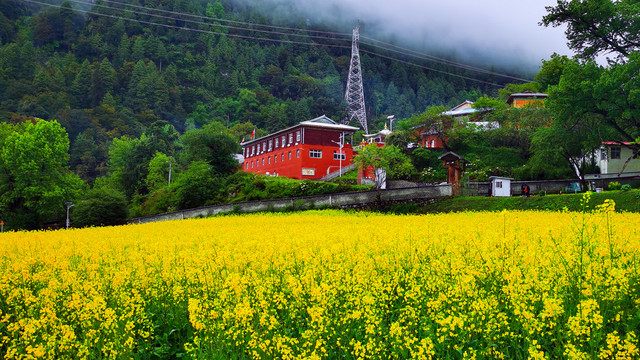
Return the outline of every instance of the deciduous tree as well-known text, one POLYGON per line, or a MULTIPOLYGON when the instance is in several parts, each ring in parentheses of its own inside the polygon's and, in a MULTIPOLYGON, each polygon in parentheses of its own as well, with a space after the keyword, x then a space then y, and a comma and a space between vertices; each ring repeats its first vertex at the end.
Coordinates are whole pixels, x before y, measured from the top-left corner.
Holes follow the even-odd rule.
POLYGON ((375 168, 384 168, 387 173, 387 178, 394 179, 404 178, 409 176, 416 171, 415 170, 409 158, 403 154, 401 150, 395 146, 389 145, 383 147, 379 147, 375 144, 369 144, 363 148, 353 159, 356 164, 361 168, 365 168, 373 166, 375 168))
POLYGON ((565 33, 567 37, 569 47, 576 52, 578 57, 585 59, 592 59, 599 55, 606 54, 612 54, 616 59, 621 60, 640 48, 640 2, 636 0, 558 0, 557 5, 547 7, 548 14, 542 20, 540 25, 557 27, 563 25, 567 26, 565 33))
POLYGON ((64 203, 74 200, 83 184, 79 177, 71 172, 67 167, 69 144, 67 133, 56 121, 49 121, 39 120, 34 123, 30 122, 14 126, 11 133, 4 131, 5 138, 1 139, 0 164, 0 211, 7 216, 6 223, 13 228, 38 228, 44 223, 62 219, 64 214, 64 203))
POLYGON ((182 138, 185 148, 185 162, 204 161, 208 163, 214 173, 220 176, 225 176, 238 169, 239 164, 234 155, 240 152, 240 147, 238 141, 232 136, 228 134, 226 129, 219 123, 213 122, 200 129, 195 129, 187 131, 182 138))

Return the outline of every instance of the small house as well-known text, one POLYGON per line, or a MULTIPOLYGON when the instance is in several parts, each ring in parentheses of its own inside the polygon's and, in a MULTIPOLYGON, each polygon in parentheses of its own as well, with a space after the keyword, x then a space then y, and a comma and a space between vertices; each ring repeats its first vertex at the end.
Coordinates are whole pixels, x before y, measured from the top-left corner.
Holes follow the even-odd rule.
POLYGON ((489 177, 491 188, 491 197, 507 197, 511 196, 511 182, 513 178, 502 177, 496 176, 489 177))
POLYGON ((627 142, 618 142, 610 141, 608 142, 602 142, 600 150, 599 166, 601 175, 612 174, 619 174, 636 173, 640 172, 640 160, 638 151, 631 146, 631 143, 627 142))

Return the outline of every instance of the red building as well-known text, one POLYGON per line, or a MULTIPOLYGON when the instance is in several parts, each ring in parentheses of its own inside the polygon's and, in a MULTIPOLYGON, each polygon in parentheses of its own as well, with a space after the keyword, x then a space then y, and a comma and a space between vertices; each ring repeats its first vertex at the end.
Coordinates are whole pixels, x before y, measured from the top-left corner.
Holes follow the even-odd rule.
POLYGON ((254 140, 247 141, 242 143, 244 160, 242 167, 244 171, 257 174, 282 176, 295 179, 319 179, 350 164, 353 158, 352 135, 359 128, 339 124, 324 115, 311 120, 301 122, 297 125, 254 140), (341 152, 339 144, 343 144, 341 152))

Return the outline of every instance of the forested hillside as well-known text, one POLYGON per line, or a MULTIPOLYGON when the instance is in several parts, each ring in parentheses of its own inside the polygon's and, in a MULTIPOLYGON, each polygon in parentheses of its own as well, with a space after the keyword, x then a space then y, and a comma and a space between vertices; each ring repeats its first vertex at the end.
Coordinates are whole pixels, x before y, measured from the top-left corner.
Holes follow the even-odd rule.
MULTIPOLYGON (((240 138, 250 133, 253 127, 269 131, 324 114, 337 119, 344 118, 343 96, 350 55, 350 39, 327 35, 323 38, 314 38, 313 32, 296 31, 299 36, 286 35, 270 36, 271 41, 232 37, 237 35, 258 38, 267 37, 264 33, 239 30, 213 21, 208 18, 306 28, 305 19, 300 15, 284 12, 278 19, 266 18, 255 9, 229 1, 155 0, 138 2, 138 7, 127 7, 117 2, 97 2, 95 6, 83 1, 64 2, 52 7, 39 2, 3 0, 0 33, 2 44, 0 51, 0 121, 17 122, 29 117, 58 120, 69 133, 71 144, 71 165, 87 180, 103 174, 111 139, 125 135, 138 138, 155 121, 166 120, 179 132, 218 120, 228 128, 237 127, 235 134, 240 138), (199 14, 200 18, 187 18, 184 14, 199 14), (317 45, 289 43, 285 41, 317 45)), ((436 72, 379 57, 362 54, 367 109, 374 124, 391 113, 402 119, 429 106, 452 104, 496 90, 487 84, 444 74, 439 71, 465 75, 461 70, 437 64, 430 65, 436 72)))
MULTIPOLYGON (((9 228, 38 228, 63 218, 65 202, 74 201, 78 205, 70 215, 86 217, 76 223, 107 224, 113 221, 99 216, 117 213, 119 218, 142 215, 214 203, 261 198, 296 193, 295 184, 269 183, 243 173, 232 175, 238 167, 233 155, 240 151, 238 144, 256 128, 258 136, 325 114, 337 120, 345 119, 344 89, 351 56, 351 25, 315 25, 301 12, 286 6, 270 9, 269 15, 244 1, 156 0, 134 2, 69 0, 0 0, 0 219, 7 219, 9 228), (97 218, 86 220, 90 209, 97 218)), ((381 129, 388 114, 405 119, 434 105, 452 105, 487 94, 494 95, 502 80, 491 72, 478 73, 465 66, 451 66, 447 61, 429 62, 406 58, 390 44, 362 39, 361 50, 369 130, 381 129)), ((361 24, 362 34, 366 34, 367 22, 361 24)), ((330 191, 346 190, 341 186, 330 191)))

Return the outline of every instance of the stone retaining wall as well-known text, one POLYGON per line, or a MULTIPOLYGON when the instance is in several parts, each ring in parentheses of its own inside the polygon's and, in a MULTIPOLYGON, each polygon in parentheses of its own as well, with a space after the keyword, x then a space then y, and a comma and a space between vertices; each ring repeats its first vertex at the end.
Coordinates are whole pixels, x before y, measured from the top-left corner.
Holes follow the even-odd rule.
MULTIPOLYGON (((576 184, 580 185, 580 181, 576 179, 571 179, 567 180, 551 180, 529 181, 511 181, 511 196, 522 196, 521 186, 525 184, 529 186, 531 195, 535 195, 542 191, 548 194, 554 194, 572 192, 574 191, 576 184)), ((622 184, 632 184, 637 185, 640 180, 640 176, 632 176, 630 177, 622 177, 587 180, 593 191, 597 188, 607 189, 609 182, 616 181, 622 184)), ((461 190, 461 195, 466 196, 490 196, 490 182, 473 182, 461 190)))
POLYGON ((308 209, 318 207, 353 208, 389 204, 397 202, 405 202, 426 201, 433 199, 451 196, 452 190, 450 185, 435 185, 437 186, 405 188, 334 194, 282 199, 264 200, 211 206, 185 210, 151 216, 130 219, 128 223, 142 223, 183 219, 209 216, 229 212, 249 212, 272 211, 291 209, 308 209))

